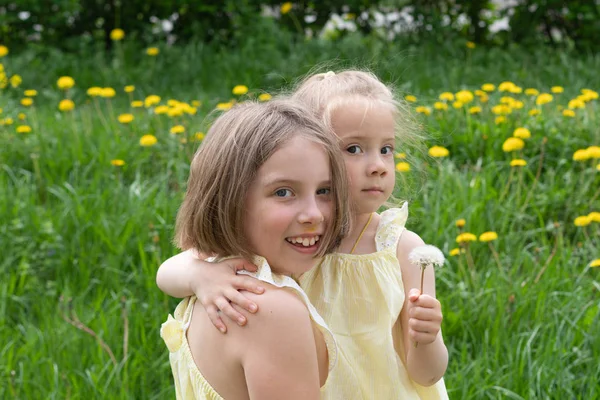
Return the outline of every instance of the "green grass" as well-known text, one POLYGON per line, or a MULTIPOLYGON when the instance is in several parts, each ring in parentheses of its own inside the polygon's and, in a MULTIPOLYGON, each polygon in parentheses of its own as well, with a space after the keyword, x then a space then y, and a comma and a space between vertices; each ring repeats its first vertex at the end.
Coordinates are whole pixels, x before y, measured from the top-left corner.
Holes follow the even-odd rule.
POLYGON ((278 32, 279 41, 272 41, 273 31, 251 38, 240 49, 220 51, 202 43, 163 49, 158 58, 150 58, 132 43, 125 43, 112 54, 84 45, 80 54, 60 54, 51 49, 37 48, 1 60, 8 74, 19 73, 24 78, 21 87, 0 90, 0 118, 13 117, 15 124, 0 126, 0 275, 0 398, 36 399, 121 398, 149 399, 174 397, 166 349, 158 334, 159 326, 177 302, 158 291, 154 283, 157 266, 176 251, 170 244, 175 214, 181 200, 189 161, 198 142, 180 143, 181 138, 205 129, 201 120, 218 102, 230 100, 233 85, 247 84, 253 94, 286 86, 318 64, 367 66, 405 93, 417 95, 419 105, 432 105, 441 91, 476 90, 484 83, 511 80, 521 86, 548 91, 552 85, 565 86, 565 92, 543 108, 542 115, 530 118, 531 100, 521 94, 526 106, 510 115, 506 124, 496 125, 489 106, 497 104, 502 94, 493 93, 480 116, 453 109, 419 117, 431 137, 427 145, 445 145, 451 156, 438 162, 416 154, 411 160, 413 169, 397 189, 398 197, 411 199, 409 228, 448 253, 456 244, 455 219, 466 218, 469 232, 498 231, 499 239, 492 244, 499 254, 499 266, 486 243, 471 243, 468 255, 453 257, 437 274, 437 285, 445 316, 443 330, 451 360, 445 377, 451 398, 582 398, 600 398, 599 336, 600 270, 587 267, 591 260, 600 257, 599 222, 580 229, 572 224, 575 217, 600 210, 598 160, 578 163, 571 159, 575 149, 600 144, 598 99, 569 120, 556 111, 583 88, 600 89, 600 58, 577 56, 545 49, 468 49, 448 44, 385 44, 371 38, 349 37, 338 42, 296 41, 278 32), (154 116, 145 109, 130 110, 123 85, 135 84, 134 99, 154 94, 183 101, 202 100, 197 115, 180 117, 154 116), (501 151, 502 142, 519 126, 527 126, 533 134, 520 154, 529 165, 510 174, 509 155, 501 151), (77 103, 74 113, 60 113, 56 107, 64 94, 54 84, 60 75, 73 75, 77 86, 66 94, 77 103), (85 90, 92 85, 115 87, 118 96, 109 101, 86 97, 85 90), (24 88, 39 90, 33 107, 24 108, 19 103, 24 88), (32 133, 16 134, 17 113, 24 112, 32 133), (148 148, 138 146, 139 136, 155 133, 159 144, 148 148), (136 120, 127 127, 116 122, 117 114, 133 111, 136 120), (171 136, 167 130, 178 122, 187 127, 186 135, 171 136), (125 159, 124 167, 112 167, 111 159, 125 159), (92 333, 75 328, 78 318, 92 333))

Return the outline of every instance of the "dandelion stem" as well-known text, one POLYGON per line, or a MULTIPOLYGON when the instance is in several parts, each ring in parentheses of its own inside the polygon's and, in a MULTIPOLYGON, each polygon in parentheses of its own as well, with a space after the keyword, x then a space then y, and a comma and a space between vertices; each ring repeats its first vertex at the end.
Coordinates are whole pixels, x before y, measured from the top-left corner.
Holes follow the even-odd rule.
POLYGON ((536 285, 539 281, 544 272, 545 272, 551 261, 555 255, 558 248, 558 247, 560 232, 555 236, 555 242, 552 250, 551 253, 548 258, 544 264, 544 265, 536 277, 534 281, 536 285))
POLYGON ((498 267, 501 272, 503 272, 502 266, 500 261, 499 256, 492 243, 493 242, 488 242, 489 247, 493 255, 498 267))
POLYGON ((508 191, 512 180, 514 168, 512 166, 511 168, 509 178, 504 188, 501 193, 500 198, 499 196, 499 201, 502 201, 507 193, 508 191))
POLYGON ((421 295, 423 292, 424 275, 426 267, 428 267, 425 265, 421 265, 421 273, 420 290, 421 295))
POLYGON ((540 157, 536 174, 534 181, 532 184, 530 189, 526 196, 525 200, 521 209, 520 212, 523 213, 527 207, 529 200, 532 195, 541 175, 544 158, 545 149, 545 145, 547 141, 547 137, 544 137, 542 141, 540 152, 540 157))

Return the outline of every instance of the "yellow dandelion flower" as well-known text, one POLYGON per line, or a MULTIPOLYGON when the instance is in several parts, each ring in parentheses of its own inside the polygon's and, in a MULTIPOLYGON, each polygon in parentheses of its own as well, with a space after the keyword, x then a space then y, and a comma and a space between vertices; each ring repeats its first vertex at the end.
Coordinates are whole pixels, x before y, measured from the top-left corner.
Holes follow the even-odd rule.
POLYGON ((466 43, 466 47, 470 49, 474 49, 476 46, 476 44, 475 43, 471 41, 467 41, 466 43))
POLYGON ((141 137, 139 143, 142 147, 149 147, 154 146, 157 142, 157 137, 151 134, 146 134, 141 137))
POLYGON ((505 152, 510 152, 519 150, 523 149, 523 148, 525 144, 523 140, 519 138, 513 137, 509 137, 511 138, 506 139, 502 146, 502 150, 505 152))
POLYGON ((585 103, 583 100, 576 98, 577 99, 573 99, 568 102, 568 108, 571 109, 581 109, 585 108, 585 103))
POLYGON ((167 114, 169 111, 169 107, 165 105, 161 105, 154 108, 154 113, 158 115, 165 114, 167 114))
POLYGON ((464 104, 468 104, 469 102, 473 101, 474 97, 473 93, 471 91, 467 90, 461 90, 455 94, 456 99, 462 103, 464 104))
POLYGON ((471 233, 467 232, 461 234, 456 237, 456 242, 459 243, 464 243, 473 241, 477 241, 477 236, 471 233))
POLYGON ((5 45, 0 45, 0 58, 4 57, 9 54, 9 50, 8 47, 4 46, 5 45))
POLYGON ((26 90, 24 91, 24 95, 27 97, 33 97, 37 96, 38 92, 36 90, 30 89, 31 90, 26 90))
POLYGON ((453 101, 454 99, 454 94, 450 92, 444 92, 439 95, 439 99, 443 101, 453 101))
POLYGON ((65 112, 72 111, 75 107, 75 105, 73 101, 69 99, 64 99, 62 100, 61 100, 58 106, 59 110, 63 112, 65 112))
POLYGON ((495 85, 490 83, 486 83, 482 85, 481 89, 486 92, 491 92, 495 90, 495 85))
POLYGON ((458 109, 462 108, 464 104, 463 103, 459 101, 454 101, 456 102, 453 102, 452 106, 454 107, 452 108, 458 109))
POLYGON ((451 250, 450 251, 449 255, 452 256, 458 256, 461 252, 459 248, 455 248, 451 250))
POLYGON ((135 86, 133 85, 128 85, 124 87, 124 91, 127 93, 131 93, 135 91, 135 86))
POLYGON ((449 156, 449 151, 445 147, 439 146, 434 146, 429 149, 428 153, 431 157, 440 158, 449 156))
POLYGON ((416 96, 412 95, 406 95, 405 98, 406 101, 409 102, 413 103, 417 101, 417 100, 416 96))
POLYGON ((294 5, 290 2, 286 2, 282 4, 280 8, 280 12, 283 16, 284 15, 290 12, 293 6, 294 5))
POLYGON ((565 117, 574 118, 576 114, 574 110, 570 109, 566 109, 562 111, 562 115, 565 117))
POLYGON ((167 105, 170 107, 175 107, 179 105, 181 103, 177 100, 173 99, 168 99, 167 101, 167 105))
POLYGON ((529 110, 528 114, 531 116, 536 116, 541 114, 541 110, 537 109, 533 109, 529 110))
POLYGON ((182 125, 175 125, 170 129, 170 133, 173 134, 177 134, 184 133, 185 131, 185 127, 182 125))
POLYGON ((562 93, 564 92, 564 88, 560 86, 555 86, 551 87, 551 92, 554 93, 559 94, 557 93, 562 93))
POLYGON ((232 93, 235 95, 240 96, 246 94, 248 91, 248 87, 244 85, 237 85, 233 88, 232 93))
POLYGON ((514 159, 510 162, 510 166, 513 167, 523 167, 527 165, 527 163, 525 160, 521 159, 514 159))
POLYGON ((488 94, 484 95, 483 95, 479 97, 480 102, 485 103, 487 103, 489 101, 489 97, 486 95, 488 94))
POLYGON ((122 124, 127 124, 131 123, 134 119, 134 115, 132 114, 127 113, 125 114, 120 114, 118 117, 118 122, 120 122, 122 124))
POLYGON ((592 222, 591 217, 590 219, 587 215, 585 216, 580 216, 576 218, 575 218, 574 222, 575 226, 579 227, 583 227, 588 225, 592 222))
POLYGON ((599 97, 599 93, 590 89, 581 89, 581 93, 591 100, 598 99, 599 97))
POLYGON ((593 222, 600 222, 600 212, 592 212, 587 215, 589 219, 593 222))
POLYGON ((575 161, 587 161, 589 158, 590 160, 590 154, 588 150, 586 149, 580 149, 574 152, 572 159, 575 161))
POLYGON ((121 159, 114 159, 110 161, 111 165, 118 167, 125 165, 125 161, 121 159))
POLYGON ((29 133, 33 130, 32 129, 29 125, 20 125, 16 127, 16 132, 19 133, 29 133))
POLYGON ((509 106, 505 104, 498 104, 500 105, 493 106, 492 109, 492 113, 496 115, 507 115, 512 113, 512 108, 509 106))
POLYGON ((4 124, 7 125, 12 125, 14 121, 13 120, 12 118, 8 117, 4 119, 4 124))
POLYGON ((96 87, 90 87, 86 92, 89 96, 94 97, 100 96, 102 93, 102 88, 100 87, 96 87))
POLYGON ((433 106, 435 110, 446 110, 448 109, 448 105, 446 103, 437 101, 439 102, 435 102, 433 106))
POLYGON ((600 171, 600 163, 596 165, 596 170, 599 171, 600 171))
POLYGON ((402 152, 403 153, 396 153, 395 156, 396 159, 406 159, 406 153, 402 152))
POLYGON ((485 91, 478 89, 474 91, 475 95, 480 96, 478 97, 487 96, 487 93, 485 91))
POLYGON ((182 108, 178 107, 173 107, 175 108, 169 108, 167 112, 167 115, 172 118, 182 116, 184 112, 182 108))
POLYGON ((477 106, 472 106, 474 107, 469 108, 469 113, 472 114, 477 114, 482 112, 482 111, 481 107, 477 106))
POLYGON ((117 29, 113 29, 110 33, 110 39, 114 41, 119 41, 123 39, 125 37, 125 33, 122 29, 116 28, 117 29))
POLYGON ((191 104, 192 104, 193 107, 200 107, 202 104, 202 102, 198 100, 193 100, 191 104))
POLYGON ((222 103, 218 103, 216 107, 217 110, 225 111, 231 109, 233 105, 233 103, 231 102, 224 102, 222 103))
POLYGON ((22 113, 20 113, 17 115, 18 119, 22 121, 26 119, 26 114, 22 113))
POLYGON ((131 102, 131 107, 134 108, 140 108, 144 106, 143 101, 137 100, 131 102))
POLYGON ((271 100, 272 96, 271 94, 267 93, 263 93, 258 96, 258 100, 262 102, 271 100))
POLYGON ((553 96, 550 94, 546 93, 542 93, 538 95, 536 99, 536 105, 542 105, 547 104, 553 101, 553 96))
POLYGON ((520 87, 516 85, 514 85, 508 89, 509 92, 515 94, 519 94, 523 92, 523 89, 520 87))
POLYGON ((22 79, 20 75, 16 74, 10 78, 10 83, 13 88, 15 88, 19 87, 22 82, 22 79))
POLYGON ((146 49, 146 54, 149 56, 153 56, 151 57, 157 56, 160 52, 159 48, 157 47, 150 47, 146 49))
POLYGON ((529 96, 535 96, 539 95, 539 91, 537 89, 533 88, 528 88, 525 90, 525 94, 529 96))
POLYGON ((498 89, 500 92, 510 91, 511 88, 515 86, 516 85, 512 82, 508 81, 505 81, 499 84, 498 89))
POLYGON ((519 127, 513 132, 513 136, 519 138, 523 139, 527 139, 531 137, 531 134, 529 129, 523 127, 519 127))
POLYGON ((514 109, 522 109, 524 107, 524 103, 521 101, 517 100, 513 102, 511 106, 514 109))
POLYGON ((507 120, 505 116, 497 116, 495 119, 495 124, 498 125, 506 122, 507 120))
POLYGON ((515 100, 517 100, 512 97, 508 96, 502 96, 499 101, 502 104, 508 105, 508 106, 512 105, 515 100))
POLYGON ((405 162, 398 162, 396 165, 396 171, 401 172, 406 172, 410 171, 410 167, 409 163, 405 162))
POLYGON ((416 107, 416 112, 419 113, 426 115, 430 115, 431 114, 431 110, 429 107, 423 106, 418 106, 420 107, 416 107))
POLYGON ((461 228, 465 227, 466 221, 465 219, 459 219, 455 221, 455 223, 456 227, 461 228))
POLYGON ((22 106, 28 107, 32 105, 33 103, 33 99, 29 98, 22 98, 20 102, 22 106))
POLYGON ((194 136, 195 140, 200 141, 201 141, 205 138, 205 134, 202 132, 196 132, 194 136))
POLYGON ((587 148, 587 152, 588 152, 590 158, 596 159, 600 158, 600 146, 591 146, 587 148))
POLYGON ((488 242, 499 239, 498 238, 498 236, 496 232, 492 231, 487 231, 489 232, 485 232, 479 236, 479 241, 482 242, 488 242))
POLYGON ((111 98, 115 96, 116 95, 116 91, 112 88, 110 87, 106 87, 101 89, 100 96, 104 98, 111 98))
POLYGON ((590 263, 590 267, 599 267, 600 265, 600 258, 594 260, 590 263))
POLYGON ((147 109, 148 108, 159 103, 160 103, 161 98, 159 96, 155 95, 150 95, 146 97, 144 101, 144 105, 147 109))
POLYGON ((75 84, 75 82, 73 78, 69 76, 61 76, 57 81, 57 86, 62 90, 66 90, 72 88, 75 84))

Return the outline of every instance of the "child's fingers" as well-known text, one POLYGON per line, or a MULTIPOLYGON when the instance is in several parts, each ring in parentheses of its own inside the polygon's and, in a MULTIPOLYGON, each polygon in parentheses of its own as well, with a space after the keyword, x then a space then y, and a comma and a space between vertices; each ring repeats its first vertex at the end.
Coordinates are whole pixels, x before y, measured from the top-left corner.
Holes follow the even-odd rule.
POLYGON ((243 326, 246 322, 246 318, 232 307, 228 300, 224 297, 219 297, 215 302, 216 307, 220 310, 222 314, 224 314, 233 321, 237 323, 238 325, 243 326))
POLYGON ((245 270, 251 272, 255 272, 258 270, 257 266, 246 260, 241 258, 237 258, 233 259, 227 260, 227 264, 232 268, 234 272, 236 272, 240 270, 245 270))
POLYGON ((238 290, 245 290, 257 294, 262 294, 264 291, 264 287, 260 285, 260 281, 255 278, 250 276, 238 275, 233 282, 233 287, 238 290))
POLYGON ((411 308, 409 312, 409 317, 414 318, 419 320, 428 321, 441 322, 442 318, 440 311, 434 308, 428 308, 416 306, 411 308))
POLYGON ((424 321, 411 318, 409 321, 409 328, 414 332, 427 334, 436 335, 440 329, 439 324, 432 321, 424 321))
POLYGON ((223 333, 226 333, 227 329, 226 326, 220 317, 217 309, 215 305, 211 305, 207 307, 206 306, 206 311, 211 321, 216 328, 223 333))
POLYGON ((238 306, 252 313, 256 312, 258 310, 258 306, 253 302, 248 299, 244 294, 233 288, 231 288, 224 293, 225 297, 229 300, 229 302, 238 306))
POLYGON ((415 288, 414 288, 410 290, 408 296, 410 301, 413 302, 417 301, 419 298, 419 297, 421 294, 419 290, 415 288))

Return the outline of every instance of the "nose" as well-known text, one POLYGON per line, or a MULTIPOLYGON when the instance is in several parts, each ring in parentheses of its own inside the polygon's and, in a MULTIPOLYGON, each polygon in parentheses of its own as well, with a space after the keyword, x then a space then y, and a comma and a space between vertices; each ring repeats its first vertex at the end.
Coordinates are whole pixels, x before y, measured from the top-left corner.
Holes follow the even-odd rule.
POLYGON ((308 226, 316 225, 324 221, 324 214, 317 198, 312 196, 303 201, 303 205, 298 217, 299 222, 303 225, 308 226))
POLYGON ((377 154, 370 157, 368 161, 367 170, 368 175, 373 176, 382 175, 380 176, 386 175, 387 171, 385 163, 381 155, 377 154))

